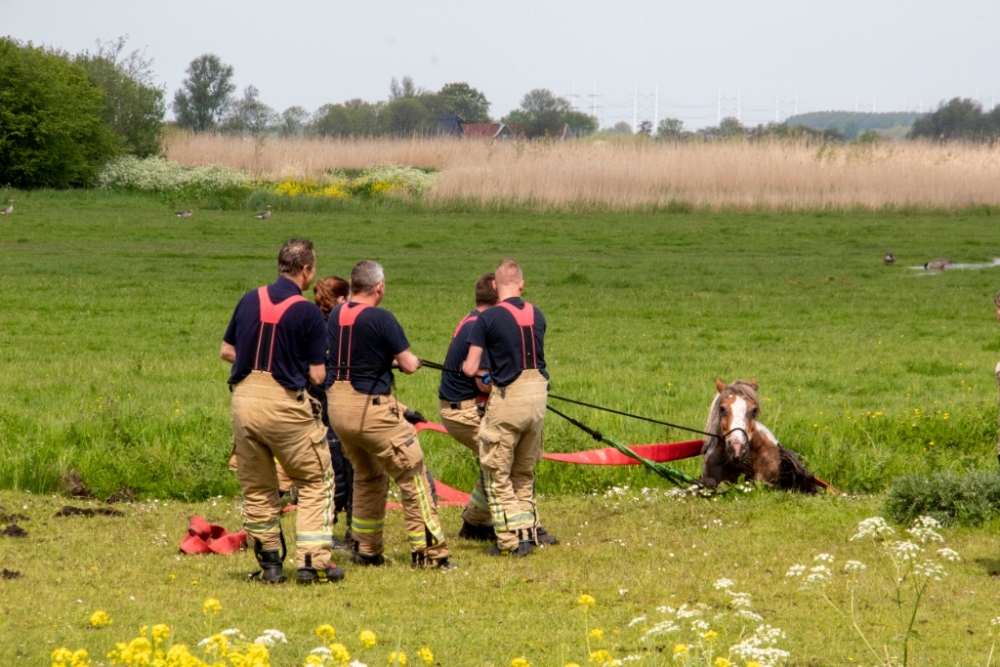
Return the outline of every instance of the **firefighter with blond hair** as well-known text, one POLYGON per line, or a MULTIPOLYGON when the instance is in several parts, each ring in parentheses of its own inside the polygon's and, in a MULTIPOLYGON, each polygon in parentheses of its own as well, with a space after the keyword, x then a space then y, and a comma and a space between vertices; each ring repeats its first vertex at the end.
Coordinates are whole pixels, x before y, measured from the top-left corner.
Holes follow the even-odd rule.
POLYGON ((488 358, 492 388, 478 433, 480 462, 486 498, 496 536, 496 544, 486 554, 522 557, 531 553, 538 539, 539 516, 534 491, 534 468, 543 454, 542 433, 546 408, 549 377, 545 367, 544 353, 545 319, 539 308, 521 299, 524 283, 522 270, 513 259, 504 259, 495 271, 494 286, 498 293, 499 304, 481 312, 469 337, 469 350, 462 369, 468 377, 479 376, 485 354, 488 358))

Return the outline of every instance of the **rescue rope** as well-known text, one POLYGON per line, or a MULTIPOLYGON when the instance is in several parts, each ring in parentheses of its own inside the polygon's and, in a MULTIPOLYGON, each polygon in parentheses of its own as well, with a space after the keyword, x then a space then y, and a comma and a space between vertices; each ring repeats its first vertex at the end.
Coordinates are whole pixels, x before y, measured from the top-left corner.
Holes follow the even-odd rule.
POLYGON ((679 487, 702 486, 698 480, 665 464, 654 462, 639 455, 630 448, 604 435, 599 431, 592 429, 575 419, 550 406, 546 406, 548 410, 562 417, 600 442, 606 442, 624 455, 640 462, 643 466, 679 487))
POLYGON ((549 398, 571 403, 590 408, 640 420, 694 433, 716 438, 723 437, 718 434, 713 433, 647 417, 621 411, 576 400, 551 394, 547 394, 549 398))

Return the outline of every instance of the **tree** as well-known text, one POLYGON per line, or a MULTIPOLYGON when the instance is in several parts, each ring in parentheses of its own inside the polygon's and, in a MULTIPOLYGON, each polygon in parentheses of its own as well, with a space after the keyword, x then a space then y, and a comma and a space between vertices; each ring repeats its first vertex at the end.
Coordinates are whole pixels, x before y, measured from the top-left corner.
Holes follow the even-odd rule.
POLYGON ((489 111, 490 104, 483 93, 465 83, 448 83, 439 92, 422 95, 420 100, 431 114, 456 114, 462 123, 487 123, 491 122, 489 111))
POLYGON ((598 130, 599 126, 597 119, 590 115, 579 111, 569 111, 562 115, 568 127, 569 133, 576 137, 589 136, 598 130))
POLYGON ((229 113, 222 121, 220 128, 223 132, 240 135, 245 134, 256 137, 265 132, 278 122, 278 117, 274 110, 259 100, 259 91, 255 86, 251 85, 245 88, 243 98, 231 104, 229 113))
POLYGON ((916 120, 908 134, 908 138, 928 138, 944 141, 961 139, 975 141, 994 141, 1000 134, 1000 114, 995 110, 989 114, 984 113, 982 106, 979 102, 969 99, 954 98, 947 103, 940 104, 937 110, 916 120))
POLYGON ((103 121, 104 93, 91 83, 84 68, 72 62, 66 54, 3 38, 0 42, 0 182, 23 188, 84 186, 91 183, 101 166, 118 152, 118 142, 113 132, 103 121))
POLYGON ((652 122, 648 120, 644 120, 639 123, 638 128, 636 132, 637 135, 642 135, 649 138, 652 134, 652 122))
POLYGON ((630 124, 624 121, 619 121, 612 127, 602 131, 603 134, 614 136, 633 136, 632 128, 630 124))
POLYGON ((524 95, 521 101, 520 109, 512 111, 504 120, 508 125, 522 124, 524 134, 529 138, 548 136, 560 136, 566 124, 566 115, 572 112, 572 107, 566 99, 556 96, 550 91, 546 89, 535 89, 524 95))
POLYGON ((309 118, 309 113, 302 106, 292 106, 281 113, 278 130, 281 137, 286 137, 299 136, 304 133, 305 125, 309 118))
POLYGON ((165 111, 164 90, 155 84, 151 68, 152 60, 144 59, 144 53, 136 49, 125 55, 127 35, 105 43, 97 42, 97 53, 84 52, 75 57, 74 61, 86 70, 90 82, 104 91, 102 121, 118 136, 120 151, 142 157, 160 154, 162 130, 165 111))
POLYGON ((349 110, 342 105, 326 104, 315 111, 306 128, 307 133, 312 136, 323 137, 346 137, 351 135, 351 118, 349 110))
POLYGON ((681 139, 684 132, 682 120, 673 118, 665 118, 660 120, 656 129, 656 138, 659 140, 668 140, 675 141, 681 139))
POLYGON ((426 91, 422 88, 416 87, 411 76, 406 75, 402 77, 402 82, 397 81, 395 77, 392 78, 390 85, 390 101, 394 101, 406 98, 411 98, 423 95, 426 91))
POLYGON ((173 106, 178 126, 204 132, 213 129, 223 117, 230 103, 230 96, 235 90, 235 85, 231 81, 233 74, 233 67, 223 64, 218 56, 211 54, 205 54, 192 61, 186 71, 188 76, 182 83, 182 87, 175 92, 173 106))
POLYGON ((727 117, 722 119, 717 129, 716 136, 727 138, 731 137, 746 136, 747 132, 747 128, 742 124, 740 120, 735 117, 727 117))
POLYGON ((404 97, 388 103, 380 120, 385 131, 393 136, 406 137, 422 132, 425 128, 429 114, 427 110, 417 98, 404 97))

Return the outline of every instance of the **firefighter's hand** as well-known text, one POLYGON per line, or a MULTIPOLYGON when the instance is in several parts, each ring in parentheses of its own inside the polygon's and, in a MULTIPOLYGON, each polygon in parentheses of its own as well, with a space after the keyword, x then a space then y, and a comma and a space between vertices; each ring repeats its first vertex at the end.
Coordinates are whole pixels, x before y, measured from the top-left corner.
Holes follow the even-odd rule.
POLYGON ((311 410, 314 419, 321 420, 323 412, 321 402, 308 393, 306 393, 306 397, 310 405, 311 410))
POLYGON ((423 415, 419 412, 410 408, 408 408, 404 411, 403 416, 409 423, 414 424, 425 422, 427 421, 423 415))

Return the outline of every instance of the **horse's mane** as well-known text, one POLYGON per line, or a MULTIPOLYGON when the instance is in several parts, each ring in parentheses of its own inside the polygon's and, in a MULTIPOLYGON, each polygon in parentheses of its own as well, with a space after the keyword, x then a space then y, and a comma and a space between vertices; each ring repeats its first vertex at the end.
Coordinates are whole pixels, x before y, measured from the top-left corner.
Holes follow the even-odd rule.
MULTIPOLYGON (((734 395, 759 404, 755 385, 751 381, 743 380, 736 380, 724 389, 722 393, 716 395, 711 407, 704 431, 711 433, 718 433, 721 419, 720 406, 722 399, 734 395)), ((705 436, 703 441, 702 454, 708 454, 721 439, 714 436, 705 436)))

